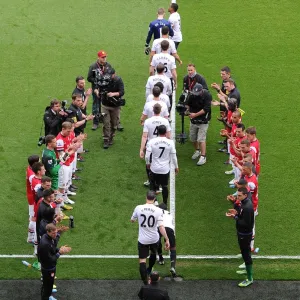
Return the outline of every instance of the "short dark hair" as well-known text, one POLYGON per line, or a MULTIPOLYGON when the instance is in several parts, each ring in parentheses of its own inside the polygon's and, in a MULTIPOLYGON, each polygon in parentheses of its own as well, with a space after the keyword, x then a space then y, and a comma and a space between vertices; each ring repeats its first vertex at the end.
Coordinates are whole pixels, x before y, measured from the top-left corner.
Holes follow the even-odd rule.
POLYGON ((156 68, 157 73, 160 74, 164 72, 165 66, 161 63, 159 63, 156 68))
POLYGON ((154 97, 158 97, 161 93, 161 89, 157 86, 154 86, 152 90, 152 92, 154 96, 154 97))
POLYGON ((172 2, 171 7, 176 13, 178 9, 178 4, 177 3, 173 3, 172 2))
POLYGON ((32 166, 32 170, 36 175, 38 171, 40 171, 43 166, 43 163, 41 162, 35 162, 32 166))
POLYGON ((76 82, 77 84, 79 80, 84 80, 84 77, 82 76, 77 76, 76 78, 76 82))
POLYGON ((225 71, 227 73, 231 73, 231 71, 229 67, 227 66, 223 66, 225 67, 221 68, 221 71, 225 71))
POLYGON ((52 99, 54 100, 51 100, 50 105, 51 108, 55 106, 54 105, 60 104, 62 103, 58 100, 56 99, 52 99))
POLYGON ((164 125, 159 125, 157 129, 159 135, 165 135, 167 131, 166 126, 164 125))
POLYGON ((244 195, 248 195, 248 191, 246 187, 242 187, 238 189, 238 192, 240 192, 244 194, 244 195))
POLYGON ((151 190, 149 190, 146 195, 147 199, 147 200, 154 201, 156 198, 156 192, 151 190))
POLYGON ((28 157, 28 162, 29 166, 33 167, 32 166, 33 164, 37 162, 39 162, 39 156, 37 155, 32 155, 28 157))
POLYGON ((51 178, 47 176, 43 176, 41 180, 41 183, 50 182, 52 182, 52 179, 51 178))
POLYGON ((46 146, 53 141, 56 137, 53 135, 47 135, 45 138, 45 142, 46 146))
POLYGON ((161 30, 161 34, 164 35, 170 34, 169 33, 169 27, 167 26, 163 26, 161 30))
POLYGON ((161 90, 162 93, 164 89, 164 86, 162 82, 157 82, 157 84, 156 82, 154 86, 158 86, 161 90))
POLYGON ((235 85, 235 81, 231 78, 228 79, 223 82, 225 83, 229 82, 231 84, 235 85))
POLYGON ((72 94, 72 98, 73 102, 76 98, 82 98, 82 95, 78 93, 74 93, 76 94, 72 94))
POLYGON ((186 66, 188 67, 192 67, 196 68, 195 64, 194 63, 190 63, 186 66))
POLYGON ((246 180, 245 179, 241 179, 236 183, 239 185, 247 185, 248 184, 246 180))
POLYGON ((161 43, 161 48, 163 51, 167 51, 169 47, 169 42, 167 40, 163 40, 161 43))
POLYGON ((161 113, 161 105, 158 103, 156 103, 153 107, 153 111, 155 115, 157 115, 161 113))
POLYGON ((242 131, 246 130, 245 129, 245 125, 243 123, 239 123, 235 126, 238 128, 242 128, 242 131))
POLYGON ((159 273, 157 271, 153 271, 150 275, 151 282, 158 282, 159 278, 159 273))
POLYGON ((250 128, 249 126, 246 130, 246 133, 254 135, 256 135, 256 127, 252 126, 250 128))
POLYGON ((43 191, 43 198, 47 198, 53 194, 54 194, 54 189, 53 191, 50 187, 50 189, 47 189, 43 191))

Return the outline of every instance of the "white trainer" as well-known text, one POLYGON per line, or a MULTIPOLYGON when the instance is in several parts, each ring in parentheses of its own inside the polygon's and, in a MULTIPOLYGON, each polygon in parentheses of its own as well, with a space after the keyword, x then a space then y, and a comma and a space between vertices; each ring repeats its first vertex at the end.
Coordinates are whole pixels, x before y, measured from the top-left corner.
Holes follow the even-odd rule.
POLYGON ((206 157, 201 155, 199 161, 197 163, 198 166, 202 165, 206 163, 206 157))
POLYGON ((226 176, 227 175, 231 175, 234 174, 234 170, 232 169, 233 170, 225 171, 226 176))
POLYGON ((148 179, 145 183, 144 181, 144 186, 149 186, 150 185, 150 181, 148 179))
POLYGON ((202 153, 198 150, 196 150, 192 156, 193 161, 194 160, 198 158, 201 154, 202 153))
POLYGON ((230 181, 229 180, 229 185, 233 185, 235 182, 236 181, 235 178, 233 179, 230 181))
POLYGON ((244 263, 240 265, 239 268, 240 269, 245 269, 246 268, 245 263, 244 263))
POLYGON ((64 200, 64 203, 69 204, 75 204, 75 201, 72 200, 68 198, 64 200))
POLYGON ((76 192, 72 192, 68 190, 67 193, 67 195, 74 196, 76 195, 76 192))

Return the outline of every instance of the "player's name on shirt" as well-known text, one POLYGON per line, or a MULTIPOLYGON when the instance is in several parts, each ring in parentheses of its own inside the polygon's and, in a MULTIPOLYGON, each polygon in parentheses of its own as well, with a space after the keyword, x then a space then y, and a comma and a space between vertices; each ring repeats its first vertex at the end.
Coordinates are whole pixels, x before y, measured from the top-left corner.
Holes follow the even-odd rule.
POLYGON ((152 48, 151 50, 156 52, 158 54, 159 52, 160 54, 162 50, 161 47, 161 42, 165 40, 169 42, 169 45, 168 52, 170 55, 176 53, 178 53, 177 52, 174 41, 168 38, 161 38, 153 41, 152 48))
POLYGON ((153 143, 151 144, 155 146, 159 145, 164 144, 168 146, 170 146, 173 142, 170 140, 158 140, 153 143))

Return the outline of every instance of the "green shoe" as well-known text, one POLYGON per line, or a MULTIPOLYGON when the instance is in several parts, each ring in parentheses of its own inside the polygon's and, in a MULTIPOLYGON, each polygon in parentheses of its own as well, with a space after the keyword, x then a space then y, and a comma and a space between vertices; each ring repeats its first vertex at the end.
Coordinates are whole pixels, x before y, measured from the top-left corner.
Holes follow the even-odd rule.
POLYGON ((251 281, 247 279, 243 281, 238 284, 239 287, 246 287, 252 284, 253 282, 253 280, 251 281))
POLYGON ((247 274, 247 272, 244 268, 244 270, 239 270, 235 272, 238 274, 243 275, 247 274))

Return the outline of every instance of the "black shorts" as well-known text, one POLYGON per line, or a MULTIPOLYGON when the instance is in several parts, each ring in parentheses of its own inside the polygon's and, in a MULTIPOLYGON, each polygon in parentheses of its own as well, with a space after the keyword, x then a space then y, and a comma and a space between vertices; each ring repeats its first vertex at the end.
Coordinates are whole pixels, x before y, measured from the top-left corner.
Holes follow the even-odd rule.
POLYGON ((168 186, 169 180, 169 173, 165 174, 158 174, 151 172, 152 179, 155 184, 155 185, 160 186, 168 186))
MULTIPOLYGON (((176 246, 176 242, 174 230, 168 227, 165 227, 166 232, 169 239, 170 247, 171 248, 175 248, 176 246)), ((160 237, 162 237, 161 233, 159 231, 160 237)))
POLYGON ((144 259, 148 257, 149 255, 149 251, 150 249, 151 253, 157 253, 158 243, 150 244, 145 245, 139 242, 138 243, 138 249, 139 257, 140 259, 144 259))

